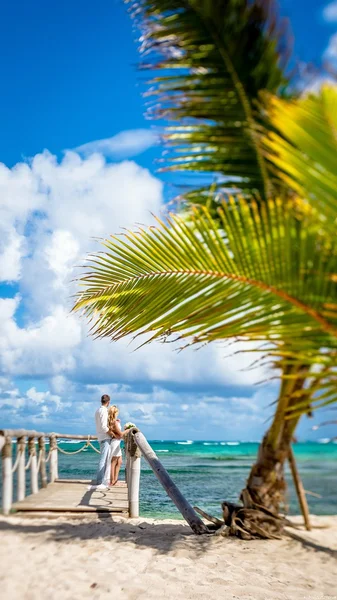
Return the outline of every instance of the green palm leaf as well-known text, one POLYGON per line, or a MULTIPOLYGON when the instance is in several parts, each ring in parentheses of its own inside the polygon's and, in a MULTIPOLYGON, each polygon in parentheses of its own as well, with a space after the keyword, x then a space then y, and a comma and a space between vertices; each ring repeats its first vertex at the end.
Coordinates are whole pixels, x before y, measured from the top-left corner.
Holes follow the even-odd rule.
POLYGON ((127 335, 151 334, 151 340, 171 333, 183 338, 191 338, 194 343, 237 337, 248 340, 267 340, 284 344, 296 342, 298 351, 334 345, 337 332, 336 280, 337 256, 334 241, 320 232, 308 217, 296 215, 279 201, 270 200, 258 210, 255 202, 231 199, 220 208, 221 229, 217 229, 214 221, 205 209, 196 212, 191 226, 181 218, 172 215, 167 226, 160 222, 158 227, 128 233, 120 238, 113 237, 104 243, 107 251, 92 258, 89 272, 82 279, 82 290, 74 309, 83 309, 86 316, 93 320, 92 331, 96 336, 106 336, 116 340, 127 335))
MULTIPOLYGON (((166 170, 206 173, 218 173, 224 176, 214 187, 240 189, 246 192, 257 191, 263 198, 268 195, 268 180, 265 162, 256 130, 254 107, 262 89, 275 93, 287 83, 284 74, 289 46, 286 28, 277 22, 274 0, 219 0, 211 2, 207 0, 143 0, 136 2, 131 1, 131 9, 143 31, 142 45, 141 49, 148 61, 145 67, 158 70, 162 73, 152 81, 149 95, 155 99, 149 108, 149 115, 179 123, 167 129, 165 139, 171 149, 166 160, 166 170)), ((193 190, 183 196, 194 203, 204 202, 209 193, 209 184, 202 188, 199 183, 198 191, 193 190)))
POLYGON ((337 402, 337 355, 334 342, 331 347, 316 349, 309 346, 305 349, 299 351, 290 345, 278 347, 271 349, 269 347, 268 358, 273 358, 273 363, 274 368, 281 369, 281 380, 298 380, 298 365, 305 365, 306 369, 306 386, 297 392, 292 394, 285 412, 286 418, 291 419, 296 418, 304 414, 323 407, 329 406, 333 403, 337 402))
POLYGON ((270 120, 277 131, 269 134, 265 142, 266 156, 274 165, 274 171, 278 177, 283 179, 288 186, 307 200, 323 215, 334 224, 337 214, 337 87, 325 86, 317 97, 312 95, 300 100, 285 102, 275 97, 270 98, 269 107, 270 120))

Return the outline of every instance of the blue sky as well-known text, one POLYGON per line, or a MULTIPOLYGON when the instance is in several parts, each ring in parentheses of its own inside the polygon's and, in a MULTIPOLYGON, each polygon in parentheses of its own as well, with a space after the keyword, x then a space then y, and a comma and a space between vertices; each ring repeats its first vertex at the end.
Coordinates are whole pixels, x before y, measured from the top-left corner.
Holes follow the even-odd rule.
MULTIPOLYGON (((87 252, 96 248, 91 237, 106 235, 137 222, 150 222, 150 212, 159 213, 170 190, 157 173, 155 161, 161 154, 153 127, 143 116, 144 104, 141 94, 147 76, 136 71, 138 59, 136 36, 124 5, 119 1, 32 3, 14 0, 1 6, 0 39, 2 93, 0 97, 0 211, 1 217, 0 260, 0 405, 2 426, 25 426, 47 431, 82 432, 93 431, 93 413, 101 393, 108 391, 120 406, 122 418, 134 420, 151 439, 259 439, 266 427, 277 388, 273 385, 255 386, 256 382, 268 376, 263 370, 243 371, 252 361, 247 355, 231 356, 233 349, 219 345, 179 354, 169 346, 152 345, 133 353, 126 343, 93 342, 88 338, 85 324, 69 313, 73 268, 87 252)), ((337 54, 337 2, 327 3, 310 0, 281 0, 281 14, 290 17, 295 37, 294 55, 301 61, 312 61, 318 68, 324 56, 335 62, 337 54)), ((311 433, 312 421, 303 421, 299 433, 304 438, 329 436, 329 429, 311 433)))

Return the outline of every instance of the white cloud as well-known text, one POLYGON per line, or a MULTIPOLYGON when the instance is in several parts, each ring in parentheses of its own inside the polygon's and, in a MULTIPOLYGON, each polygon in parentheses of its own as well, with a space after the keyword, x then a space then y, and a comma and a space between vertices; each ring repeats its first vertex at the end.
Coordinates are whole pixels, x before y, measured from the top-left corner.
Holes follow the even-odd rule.
POLYGON ((1 259, 0 266, 0 281, 9 282, 17 281, 21 275, 21 259, 25 251, 25 238, 21 235, 12 227, 7 230, 9 231, 2 231, 2 236, 0 240, 0 255, 1 259))
POLYGON ((337 22, 337 1, 333 1, 324 7, 323 12, 323 16, 324 20, 330 23, 334 23, 337 22))
POLYGON ((29 323, 24 329, 18 326, 15 319, 15 314, 21 298, 17 297, 13 299, 0 299, 0 368, 3 373, 12 375, 31 376, 43 376, 71 371, 77 366, 73 354, 73 349, 78 346, 81 340, 81 327, 76 318, 70 314, 61 306, 56 306, 52 313, 37 322, 29 323))
POLYGON ((94 432, 94 413, 99 403, 101 392, 109 393, 113 402, 119 406, 122 423, 129 421, 135 422, 149 439, 161 439, 165 437, 176 439, 183 437, 191 439, 234 439, 239 436, 249 439, 256 438, 265 430, 265 420, 269 412, 265 410, 266 397, 269 398, 272 393, 271 389, 256 392, 248 397, 214 396, 196 392, 171 391, 162 386, 154 386, 146 392, 139 392, 138 387, 130 385, 108 384, 103 386, 89 385, 78 385, 69 392, 69 386, 63 398, 48 391, 40 391, 34 386, 22 393, 7 381, 0 383, 0 402, 1 414, 6 416, 10 426, 16 426, 24 420, 25 427, 33 427, 41 422, 45 431, 56 430, 85 434, 94 432))
POLYGON ((162 183, 145 170, 129 160, 116 164, 107 164, 102 156, 97 154, 83 160, 74 152, 67 152, 61 162, 57 162, 56 157, 46 151, 32 158, 29 164, 21 163, 10 169, 0 163, 0 239, 4 240, 0 249, 1 279, 15 281, 20 278, 24 256, 29 255, 25 261, 23 277, 26 281, 28 289, 32 289, 32 282, 44 275, 45 266, 51 273, 63 266, 55 263, 60 260, 67 263, 94 247, 93 237, 101 237, 117 232, 120 226, 133 226, 135 222, 149 222, 151 212, 159 213, 162 194, 162 183), (31 232, 24 245, 22 237, 28 224, 31 232), (68 261, 64 256, 70 247, 71 254, 68 261), (65 237, 68 248, 62 248, 65 237), (55 253, 55 259, 50 255, 55 253))
POLYGON ((55 404, 56 410, 60 410, 63 406, 60 396, 51 393, 50 391, 42 392, 37 391, 35 387, 31 387, 26 393, 27 398, 35 404, 40 405, 44 405, 51 402, 55 404))
POLYGON ((330 37, 328 46, 325 51, 324 53, 324 57, 327 61, 331 63, 335 63, 337 60, 337 33, 330 37))
POLYGON ((33 426, 41 421, 53 420, 56 414, 60 415, 64 419, 65 414, 71 405, 71 402, 63 402, 60 397, 48 391, 37 391, 34 386, 23 393, 9 380, 2 379, 0 382, 0 405, 2 417, 7 419, 14 428, 19 424, 22 424, 22 419, 26 420, 28 428, 33 426))
MULTIPOLYGON (((257 357, 245 354, 228 357, 228 349, 218 344, 208 345, 198 351, 190 348, 178 354, 172 345, 151 344, 134 353, 135 345, 129 346, 128 339, 112 344, 107 340, 93 341, 88 335, 87 325, 69 311, 73 289, 71 282, 77 272, 74 266, 80 264, 87 251, 97 249, 96 237, 105 237, 137 222, 151 223, 151 213, 159 213, 162 206, 162 183, 131 160, 108 165, 102 155, 95 154, 83 159, 76 152, 67 152, 61 162, 47 151, 34 157, 28 164, 19 164, 11 170, 0 164, 0 188, 2 192, 0 212, 2 232, 10 242, 4 244, 0 261, 6 259, 7 271, 0 271, 6 280, 17 281, 21 293, 14 298, 0 299, 0 372, 8 381, 1 397, 9 418, 26 426, 41 422, 53 429, 71 427, 84 432, 92 425, 93 401, 107 390, 122 407, 124 420, 136 420, 145 427, 157 427, 158 435, 162 425, 173 434, 191 420, 208 419, 215 428, 217 419, 231 419, 235 412, 249 413, 252 424, 259 417, 239 394, 232 406, 225 394, 204 397, 206 387, 237 386, 249 388, 255 382, 265 377, 265 369, 241 372, 257 357), (20 391, 19 380, 35 378, 28 390, 20 391), (181 394, 166 389, 169 385, 183 386, 181 394), (140 383, 144 386, 154 386, 151 391, 139 392, 140 383), (192 387, 197 391, 193 394, 185 390, 192 387), (42 390, 36 380, 43 381, 42 390)), ((196 428, 195 435, 203 435, 196 428)))
POLYGON ((86 156, 96 153, 99 153, 107 157, 112 157, 121 159, 135 156, 143 152, 153 146, 158 142, 158 137, 152 130, 146 129, 136 129, 123 131, 110 138, 103 139, 90 142, 77 147, 75 151, 86 156))

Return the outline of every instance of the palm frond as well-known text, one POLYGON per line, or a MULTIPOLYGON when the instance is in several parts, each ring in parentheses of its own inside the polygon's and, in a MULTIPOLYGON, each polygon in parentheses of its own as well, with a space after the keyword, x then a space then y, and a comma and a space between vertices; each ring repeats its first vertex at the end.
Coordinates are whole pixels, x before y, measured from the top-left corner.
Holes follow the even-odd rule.
MULTIPOLYGON (((263 197, 268 196, 268 179, 265 162, 256 131, 254 105, 262 89, 274 93, 286 85, 285 71, 290 47, 288 32, 284 22, 279 22, 276 13, 274 0, 149 0, 131 1, 131 10, 143 32, 141 50, 145 58, 144 67, 160 71, 160 75, 153 79, 148 94, 153 99, 148 110, 148 116, 178 122, 167 130, 164 138, 171 150, 165 160, 165 170, 222 174, 222 179, 215 184, 218 189, 239 189, 246 192, 257 192, 263 197)), ((208 195, 207 186, 196 185, 199 189, 198 200, 208 195)), ((195 191, 184 193, 184 198, 193 202, 196 198, 195 191)))
POLYGON ((270 200, 258 209, 256 202, 230 198, 220 209, 221 228, 217 229, 216 225, 206 209, 196 210, 191 226, 180 217, 172 216, 167 224, 159 222, 158 227, 128 233, 120 238, 113 237, 105 242, 106 252, 94 257, 90 264, 90 270, 81 280, 82 289, 75 305, 76 310, 82 309, 87 318, 92 319, 92 333, 99 337, 109 337, 116 340, 127 335, 151 334, 150 340, 173 333, 197 343, 236 337, 247 340, 297 344, 297 351, 330 346, 336 343, 337 326, 336 282, 333 276, 337 268, 336 246, 332 238, 323 235, 313 222, 304 215, 301 219, 279 201, 270 200))
POLYGON ((295 380, 298 379, 298 373, 296 369, 297 365, 305 365, 307 371, 305 385, 297 392, 291 395, 285 414, 286 419, 291 419, 296 418, 303 414, 310 414, 315 410, 325 407, 337 402, 337 353, 335 347, 325 348, 312 348, 308 347, 299 351, 289 345, 281 345, 269 350, 269 357, 273 357, 274 362, 273 366, 281 371, 280 377, 282 380, 291 379, 295 380))
POLYGON ((272 96, 269 102, 269 115, 276 132, 270 132, 265 142, 266 156, 274 166, 274 171, 278 177, 283 179, 288 186, 311 203, 314 208, 329 221, 334 224, 337 216, 337 87, 325 86, 317 96, 311 95, 300 100, 284 101, 272 96))

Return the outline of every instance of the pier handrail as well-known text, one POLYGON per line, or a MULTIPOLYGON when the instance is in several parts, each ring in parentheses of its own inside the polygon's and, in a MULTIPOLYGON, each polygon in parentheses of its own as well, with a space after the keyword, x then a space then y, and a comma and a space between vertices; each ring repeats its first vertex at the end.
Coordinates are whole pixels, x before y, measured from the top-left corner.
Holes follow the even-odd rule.
MULTIPOLYGON (((13 481, 14 475, 17 471, 17 500, 22 501, 26 496, 26 471, 30 468, 30 494, 35 494, 39 491, 39 487, 46 488, 48 484, 58 480, 58 451, 67 454, 77 454, 89 446, 98 451, 90 442, 97 440, 97 436, 89 435, 50 433, 38 432, 34 430, 15 429, 0 429, 0 446, 2 461, 2 473, 3 489, 2 508, 5 515, 9 514, 13 504, 13 481), (60 439, 82 440, 86 442, 81 449, 69 452, 59 447, 56 441, 60 439), (14 465, 12 459, 12 446, 13 438, 17 439, 17 446, 16 457, 14 465), (46 439, 49 440, 49 451, 46 457, 46 439), (26 464, 26 446, 28 450, 28 460, 26 464), (49 465, 49 482, 48 480, 47 465, 49 465)), ((139 517, 139 498, 141 455, 144 457, 165 490, 192 529, 196 534, 207 533, 208 529, 182 494, 160 461, 143 434, 136 427, 131 429, 125 439, 126 463, 126 480, 128 491, 128 500, 129 516, 133 518, 139 517)))
POLYGON ((53 433, 44 433, 31 430, 17 429, 19 430, 4 429, 0 429, 0 438, 3 437, 9 436, 13 438, 28 437, 40 438, 41 437, 47 438, 53 436, 58 439, 67 439, 82 440, 86 440, 90 437, 90 440, 96 440, 98 439, 96 435, 92 435, 72 434, 64 434, 52 432, 53 433))
MULTIPOLYGON (((142 455, 146 460, 168 495, 174 503, 195 534, 199 535, 209 533, 208 528, 195 512, 193 508, 185 498, 171 478, 154 451, 141 431, 136 428, 132 428, 128 436, 130 442, 130 446, 134 443, 137 447, 142 455)), ((131 470, 130 482, 131 484, 131 492, 132 494, 133 479, 137 480, 137 474, 134 478, 131 470)), ((138 487, 139 485, 139 477, 138 479, 138 487)), ((128 482, 129 485, 129 477, 128 482)))
POLYGON ((99 452, 90 442, 97 440, 97 435, 66 434, 53 432, 49 433, 23 429, 0 429, 0 449, 2 461, 2 511, 5 515, 9 514, 13 504, 14 475, 17 474, 17 501, 23 501, 27 495, 26 484, 26 472, 30 469, 30 490, 28 495, 37 493, 39 489, 47 487, 48 483, 54 483, 58 478, 58 451, 68 454, 78 454, 78 450, 69 453, 59 447, 57 441, 62 439, 81 440, 86 442, 80 451, 90 446, 94 451, 99 452), (16 459, 13 466, 12 451, 13 440, 17 441, 16 459), (46 439, 49 443, 48 456, 46 452, 46 439), (26 463, 26 446, 28 450, 28 459, 26 463), (47 464, 49 468, 49 478, 47 471, 47 464))

